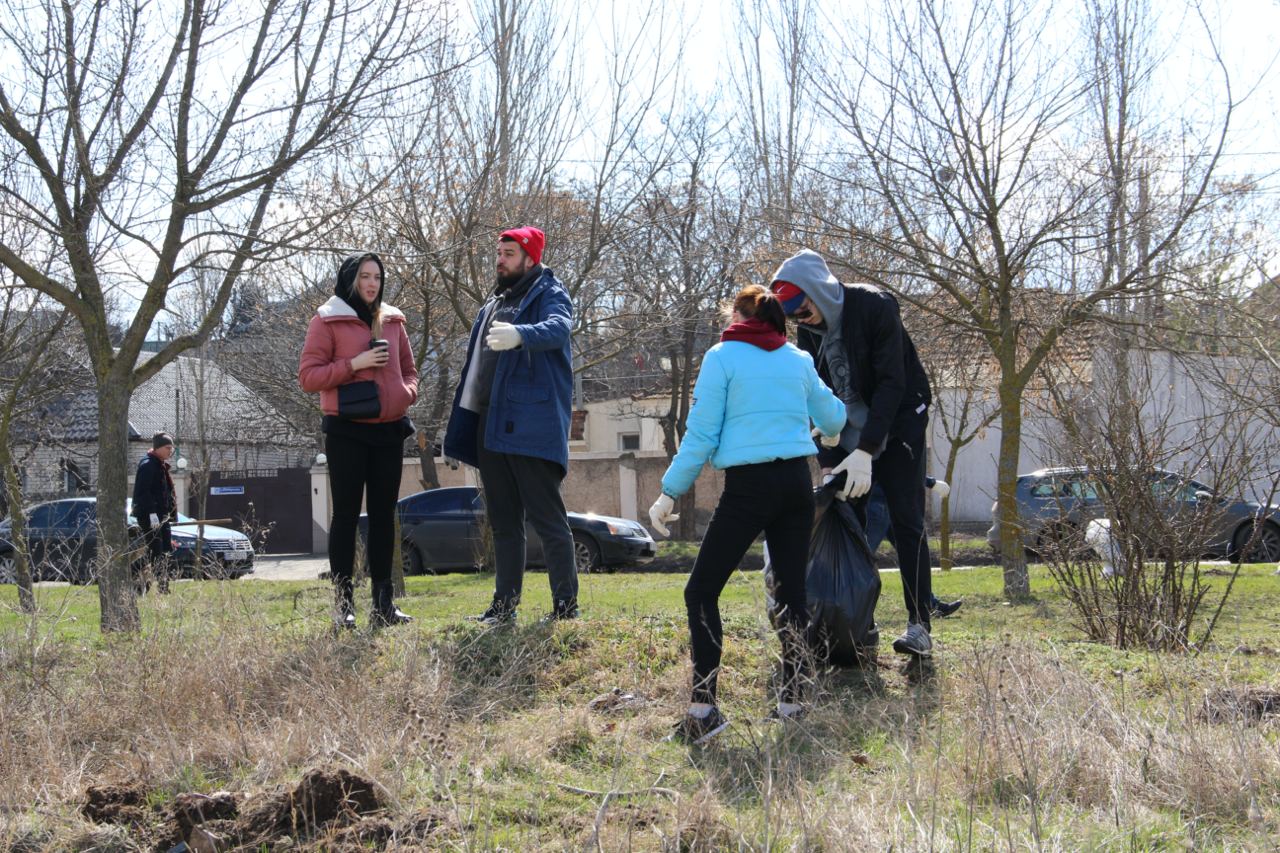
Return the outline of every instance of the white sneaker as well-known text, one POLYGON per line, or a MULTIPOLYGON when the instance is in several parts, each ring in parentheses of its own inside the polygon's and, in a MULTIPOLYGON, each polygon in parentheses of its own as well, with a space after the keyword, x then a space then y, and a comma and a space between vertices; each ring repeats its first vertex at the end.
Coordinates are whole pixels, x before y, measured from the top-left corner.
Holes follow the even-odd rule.
POLYGON ((912 655, 918 657, 931 657, 932 643, 929 633, 922 624, 913 622, 909 624, 904 634, 894 640, 893 647, 894 651, 901 654, 912 655))

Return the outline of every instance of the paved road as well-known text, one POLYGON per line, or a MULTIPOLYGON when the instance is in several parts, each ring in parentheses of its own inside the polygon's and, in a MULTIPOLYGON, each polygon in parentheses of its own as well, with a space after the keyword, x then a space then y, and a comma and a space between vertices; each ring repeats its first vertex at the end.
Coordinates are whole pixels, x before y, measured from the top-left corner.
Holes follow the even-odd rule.
POLYGON ((327 556, 301 555, 274 555, 265 554, 256 556, 254 573, 246 576, 244 580, 316 580, 322 572, 328 571, 329 566, 327 556))

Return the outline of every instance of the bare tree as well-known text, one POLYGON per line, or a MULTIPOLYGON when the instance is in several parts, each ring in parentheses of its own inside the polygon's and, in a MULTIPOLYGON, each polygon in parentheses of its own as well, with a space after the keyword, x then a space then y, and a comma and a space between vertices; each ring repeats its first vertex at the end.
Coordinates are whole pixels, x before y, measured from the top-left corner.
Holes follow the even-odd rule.
POLYGON ((97 1, 64 5, 44 0, 0 24, 0 45, 10 58, 10 70, 0 88, 0 146, 4 192, 19 215, 58 249, 57 264, 48 271, 19 246, 0 241, 0 260, 26 284, 61 303, 82 328, 98 391, 100 535, 109 558, 100 576, 101 627, 105 631, 135 629, 139 620, 127 562, 124 518, 127 415, 131 391, 184 351, 198 345, 220 321, 236 280, 273 254, 288 248, 321 222, 347 211, 290 208, 291 182, 320 159, 339 155, 366 173, 361 185, 373 192, 384 173, 374 131, 406 109, 403 87, 418 74, 417 52, 431 40, 429 7, 396 0, 270 3, 249 13, 233 3, 201 0, 172 4, 97 1), (141 347, 172 288, 191 269, 202 265, 222 270, 213 308, 198 328, 169 342, 155 357, 139 365, 141 347), (121 341, 109 339, 107 301, 115 291, 127 292, 137 305, 121 341))
MULTIPOLYGON (((726 138, 705 109, 690 109, 679 128, 679 153, 662 182, 632 217, 631 243, 624 243, 619 254, 621 276, 631 284, 623 309, 614 321, 619 339, 633 340, 642 359, 659 366, 657 391, 668 399, 667 411, 659 418, 667 458, 675 457, 693 401, 692 392, 704 351, 716 342, 724 321, 719 309, 732 292, 749 257, 742 239, 748 220, 742 198, 731 189, 731 170, 722 155, 726 138)), ((693 539, 696 530, 695 493, 692 488, 681 498, 676 535, 693 539)))
POLYGON ((999 523, 1006 595, 1017 601, 1031 596, 1014 497, 1023 429, 1023 395, 1041 365, 1061 340, 1112 303, 1157 294, 1167 266, 1188 247, 1215 201, 1213 182, 1233 106, 1224 71, 1219 113, 1207 123, 1172 113, 1178 106, 1145 99, 1158 58, 1151 53, 1154 10, 1139 0, 1102 0, 1086 4, 1078 43, 1088 46, 1074 61, 1045 46, 1064 41, 1059 7, 1039 0, 983 0, 962 8, 935 0, 887 0, 869 24, 842 45, 843 62, 825 68, 819 77, 825 110, 851 141, 846 198, 875 213, 872 221, 843 209, 829 219, 834 233, 847 233, 887 262, 867 274, 925 308, 936 292, 945 293, 956 309, 945 318, 975 338, 997 367, 1000 435, 998 470, 999 523))
POLYGON ((34 449, 49 443, 43 429, 47 422, 43 411, 53 402, 76 389, 82 375, 70 358, 65 338, 66 314, 55 312, 40 304, 32 291, 6 282, 0 302, 0 478, 3 491, 0 495, 9 524, 8 537, 13 548, 10 556, 0 557, 4 562, 1 582, 13 582, 18 586, 20 608, 32 614, 36 609, 33 587, 34 570, 25 531, 24 492, 20 471, 34 449))
POLYGON ((1261 485, 1263 506, 1273 500, 1280 474, 1259 476, 1259 466, 1276 456, 1276 436, 1252 406, 1234 406, 1233 373, 1248 364, 1235 356, 1192 354, 1184 357, 1124 346, 1124 331, 1111 328, 1093 358, 1053 365, 1054 379, 1044 383, 1048 413, 1053 422, 1051 449, 1088 471, 1063 480, 1061 489, 1041 483, 1059 504, 1036 544, 1087 637, 1119 646, 1183 651, 1207 644, 1240 570, 1237 566, 1220 583, 1202 568, 1201 559, 1207 551, 1247 561, 1260 540, 1280 543, 1280 530, 1238 501, 1243 494, 1261 485), (1106 534, 1085 528, 1095 517, 1104 521, 1106 534))
MULTIPOLYGON (((982 343, 939 318, 945 311, 927 312, 914 311, 908 320, 933 392, 933 401, 930 408, 930 421, 941 426, 945 446, 942 479, 955 488, 957 464, 961 451, 982 435, 999 414, 994 388, 995 364, 988 358, 975 358, 974 354, 981 351, 982 343)), ((953 567, 951 551, 951 495, 942 499, 938 521, 940 569, 947 571, 953 567)))

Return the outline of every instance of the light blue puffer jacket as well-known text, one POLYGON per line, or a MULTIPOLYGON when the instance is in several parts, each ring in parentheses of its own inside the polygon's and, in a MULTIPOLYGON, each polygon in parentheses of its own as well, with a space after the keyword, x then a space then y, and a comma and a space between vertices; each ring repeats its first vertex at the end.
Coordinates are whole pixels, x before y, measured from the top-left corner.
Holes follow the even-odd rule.
POLYGON ((817 449, 810 433, 810 419, 825 435, 836 435, 846 423, 846 407, 819 378, 811 356, 789 343, 771 352, 744 341, 724 341, 713 346, 705 355, 693 393, 694 397, 682 443, 662 480, 662 492, 676 498, 686 493, 708 459, 716 469, 814 455, 817 449))

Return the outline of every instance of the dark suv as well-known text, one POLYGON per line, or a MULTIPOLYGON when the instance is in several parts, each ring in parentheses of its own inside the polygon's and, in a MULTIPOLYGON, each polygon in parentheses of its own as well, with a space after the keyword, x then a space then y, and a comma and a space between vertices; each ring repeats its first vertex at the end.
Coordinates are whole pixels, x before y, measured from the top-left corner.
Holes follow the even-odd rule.
MULTIPOLYGON (((34 505, 27 510, 25 528, 34 581, 56 580, 84 583, 93 582, 98 548, 97 505, 94 496, 55 500, 34 505)), ((195 555, 197 528, 188 517, 179 514, 179 523, 171 528, 174 561, 180 576, 195 577, 236 578, 252 572, 255 555, 249 538, 237 530, 204 525, 201 566, 197 569, 195 555)), ((11 541, 11 520, 0 521, 0 583, 14 583, 14 547, 11 541)), ((139 544, 140 531, 130 518, 129 535, 133 548, 139 544)))
MULTIPOLYGON (((1203 548, 1204 556, 1261 562, 1280 562, 1280 507, 1264 507, 1255 502, 1218 498, 1206 485, 1162 469, 1153 469, 1149 476, 1153 492, 1169 516, 1210 510, 1214 513, 1212 529, 1203 548), (1242 553, 1254 534, 1254 525, 1260 521, 1262 525, 1248 554, 1242 553)), ((1081 530, 1088 521, 1107 515, 1098 480, 1084 466, 1043 469, 1019 476, 1017 483, 1018 510, 1024 545, 1031 553, 1042 554, 1053 543, 1073 531, 1081 530)), ((986 538, 993 549, 999 550, 998 505, 992 504, 992 522, 986 538)))

